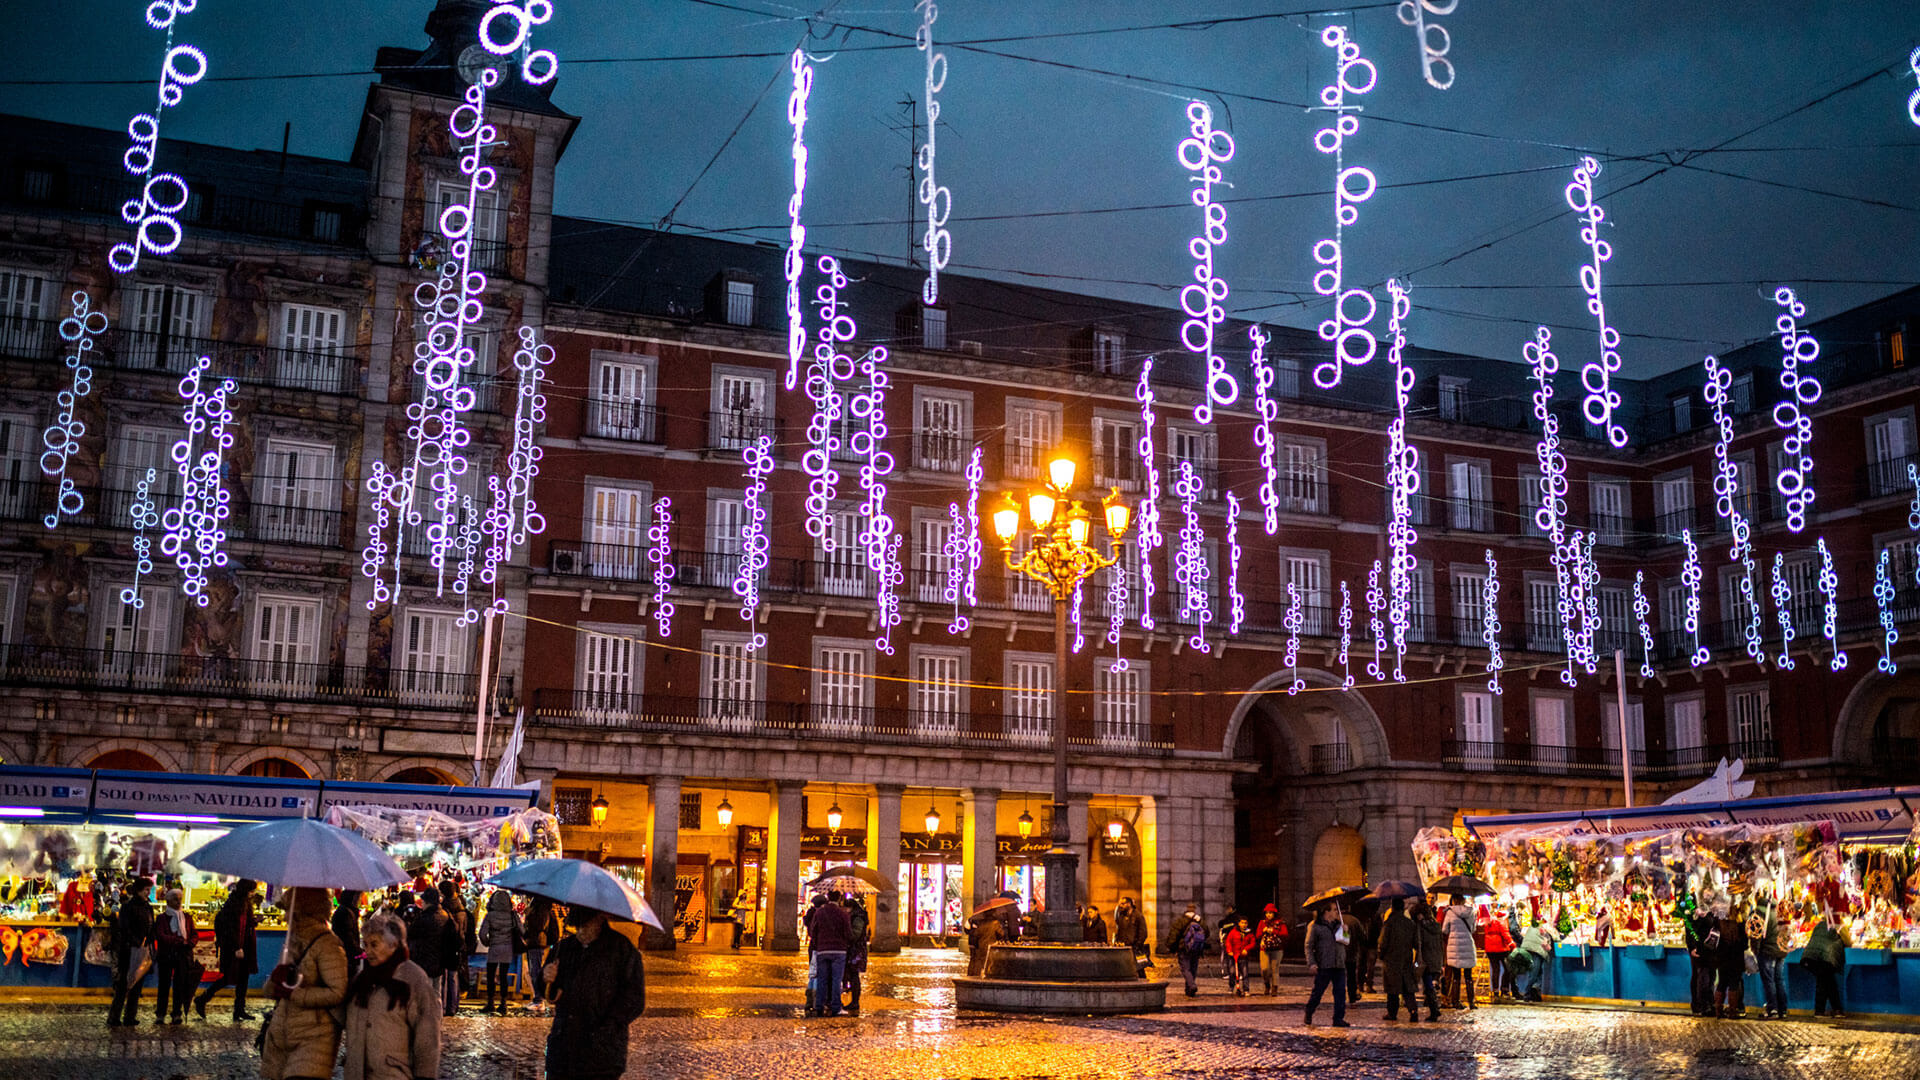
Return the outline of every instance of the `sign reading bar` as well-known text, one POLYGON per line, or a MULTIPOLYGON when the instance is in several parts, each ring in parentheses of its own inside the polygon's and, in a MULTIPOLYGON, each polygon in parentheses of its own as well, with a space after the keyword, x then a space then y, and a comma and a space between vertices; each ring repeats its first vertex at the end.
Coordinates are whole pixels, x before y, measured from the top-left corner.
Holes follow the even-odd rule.
POLYGON ((533 804, 534 792, 529 789, 500 789, 342 782, 326 782, 321 794, 319 815, 323 817, 333 807, 375 806, 394 809, 438 812, 460 821, 505 817, 533 804))
MULTIPOLYGON (((840 853, 864 853, 866 849, 866 830, 838 830, 806 829, 801 834, 802 854, 813 856, 840 853)), ((902 858, 926 855, 961 855, 963 848, 963 835, 956 832, 929 835, 922 833, 902 833, 899 850, 902 858)), ((1004 835, 995 838, 997 855, 1001 857, 1018 857, 1037 856, 1049 850, 1051 843, 1047 838, 1004 835)), ((744 850, 765 851, 767 842, 767 828, 760 826, 739 826, 740 845, 744 850)))
POLYGON ((93 807, 95 815, 108 815, 164 821, 174 818, 212 818, 221 821, 267 820, 308 816, 314 806, 320 786, 312 781, 107 771, 95 773, 93 807))

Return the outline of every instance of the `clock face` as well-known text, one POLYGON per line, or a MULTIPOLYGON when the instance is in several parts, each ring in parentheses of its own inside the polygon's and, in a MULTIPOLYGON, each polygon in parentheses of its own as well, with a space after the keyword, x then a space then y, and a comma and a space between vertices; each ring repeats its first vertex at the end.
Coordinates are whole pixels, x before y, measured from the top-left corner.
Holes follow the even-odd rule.
POLYGON ((466 46, 459 56, 456 63, 457 72, 464 82, 470 85, 478 83, 484 70, 491 68, 504 73, 505 63, 501 58, 495 56, 477 44, 466 46))

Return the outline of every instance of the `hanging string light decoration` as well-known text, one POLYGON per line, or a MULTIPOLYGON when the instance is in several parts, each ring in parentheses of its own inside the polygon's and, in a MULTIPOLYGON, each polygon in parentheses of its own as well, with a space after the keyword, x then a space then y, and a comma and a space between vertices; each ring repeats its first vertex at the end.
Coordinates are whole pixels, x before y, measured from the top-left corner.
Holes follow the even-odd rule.
POLYGON ((766 646, 766 634, 759 630, 757 621, 760 605, 760 583, 769 560, 770 546, 767 498, 768 478, 774 469, 770 435, 763 434, 742 450, 743 463, 747 466, 748 483, 743 494, 743 522, 740 532, 740 556, 731 591, 741 601, 740 614, 752 631, 746 650, 752 652, 766 646))
POLYGON ((922 292, 923 304, 932 305, 938 303, 938 275, 950 261, 952 238, 946 226, 951 210, 950 190, 936 181, 936 133, 942 110, 938 95, 943 88, 947 72, 947 57, 933 46, 933 26, 939 15, 934 0, 916 0, 915 6, 922 19, 915 38, 916 49, 925 54, 924 96, 927 122, 926 137, 916 156, 916 167, 922 173, 917 186, 917 199, 926 209, 927 219, 921 245, 928 258, 928 271, 922 292))
POLYGON ((1883 632, 1882 656, 1878 660, 1878 670, 1889 675, 1897 673, 1897 666, 1892 657, 1893 649, 1899 639, 1891 608, 1895 592, 1890 573, 1890 549, 1882 548, 1877 562, 1874 595, 1877 603, 1879 622, 1883 632))
POLYGON ((1551 332, 1546 326, 1536 327, 1535 339, 1522 347, 1536 384, 1532 399, 1535 418, 1540 422, 1542 434, 1536 446, 1536 459, 1540 472, 1535 526, 1549 539, 1558 595, 1557 607, 1568 664, 1559 676, 1565 685, 1575 686, 1574 612, 1578 601, 1578 584, 1573 569, 1579 555, 1579 546, 1569 539, 1566 528, 1567 462, 1560 445, 1558 417, 1552 412, 1553 376, 1559 371, 1559 362, 1551 347, 1551 332))
POLYGON ((1141 434, 1137 446, 1144 467, 1145 491, 1137 517, 1139 522, 1138 549, 1141 589, 1140 626, 1148 631, 1156 626, 1152 611, 1152 601, 1155 590, 1153 576, 1153 553, 1165 544, 1161 528, 1159 504, 1162 497, 1161 480, 1153 436, 1156 419, 1156 398, 1151 383, 1153 357, 1148 357, 1143 362, 1135 392, 1142 416, 1141 434))
MULTIPOLYGON (((1916 88, 1908 97, 1908 106, 1910 119, 1916 126, 1920 126, 1920 88, 1916 88)), ((1909 62, 1912 73, 1920 80, 1920 48, 1916 48, 1910 56, 1909 62)))
POLYGON ((1833 651, 1828 665, 1832 671, 1845 670, 1848 661, 1846 652, 1839 647, 1837 637, 1837 604, 1838 580, 1833 557, 1822 536, 1815 541, 1821 561, 1818 583, 1824 597, 1823 622, 1823 633, 1833 651))
POLYGON ((1341 604, 1339 614, 1340 640, 1338 658, 1343 670, 1342 689, 1352 689, 1355 683, 1351 665, 1351 637, 1353 622, 1353 613, 1352 600, 1348 583, 1343 579, 1340 583, 1341 604))
POLYGON ((149 467, 136 485, 133 500, 129 508, 129 517, 136 533, 132 543, 135 556, 134 572, 131 584, 120 591, 120 600, 138 611, 146 606, 140 590, 141 580, 154 572, 150 532, 161 524, 161 516, 152 495, 152 490, 158 476, 156 468, 149 467))
POLYGON ((1412 367, 1404 362, 1405 322, 1411 312, 1410 294, 1404 283, 1394 278, 1387 283, 1390 296, 1388 361, 1392 371, 1396 413, 1388 428, 1386 479, 1390 500, 1388 583, 1387 603, 1395 653, 1394 678, 1403 680, 1403 663, 1411 619, 1411 603, 1417 559, 1411 551, 1419 536, 1412 523, 1412 506, 1421 486, 1418 450, 1407 442, 1405 415, 1416 377, 1412 367))
POLYGON ((884 654, 892 655, 891 632, 901 621, 899 592, 905 577, 900 555, 903 542, 887 510, 888 480, 896 464, 886 445, 888 430, 883 409, 891 378, 883 368, 889 354, 883 346, 873 346, 859 360, 858 375, 866 390, 851 397, 850 412, 856 426, 849 439, 849 448, 861 461, 859 476, 864 498, 859 508, 865 522, 861 542, 876 581, 877 629, 876 647, 884 654))
POLYGON ((1183 521, 1179 534, 1180 547, 1176 553, 1175 577, 1181 589, 1181 616, 1194 622, 1195 629, 1188 642, 1189 646, 1202 653, 1211 651, 1204 634, 1212 619, 1209 584, 1211 576, 1204 549, 1204 532, 1199 522, 1198 505, 1201 483, 1189 460, 1181 459, 1174 489, 1180 503, 1183 521))
POLYGON ((1733 424, 1728 412, 1733 375, 1710 354, 1704 361, 1706 375, 1704 394, 1716 432, 1714 451, 1714 484, 1716 514, 1728 524, 1732 542, 1728 557, 1740 564, 1743 572, 1738 585, 1746 618, 1744 631, 1746 654, 1757 664, 1764 664, 1767 654, 1762 629, 1763 622, 1756 592, 1757 571, 1752 551, 1751 526, 1739 508, 1739 474, 1731 456, 1733 424))
POLYGON ((1620 334, 1608 321, 1602 291, 1602 265, 1611 259, 1611 245, 1600 236, 1600 227, 1606 216, 1595 198, 1594 181, 1601 169, 1595 158, 1583 157, 1574 172, 1574 180, 1565 188, 1565 201, 1582 222, 1580 237, 1589 250, 1591 261, 1581 266, 1580 283, 1586 295, 1588 312, 1596 318, 1600 347, 1598 360, 1582 364, 1581 379, 1585 393, 1582 404, 1583 415, 1590 425, 1603 431, 1608 442, 1617 449, 1627 446, 1626 429, 1614 420, 1621 405, 1621 394, 1611 386, 1611 377, 1621 369, 1620 334))
POLYGON ((1783 360, 1778 382, 1786 394, 1772 409, 1776 428, 1783 432, 1782 466, 1776 478, 1776 488, 1785 500, 1785 519, 1790 532, 1800 533, 1815 495, 1811 451, 1813 436, 1811 410, 1820 401, 1821 385, 1817 378, 1801 372, 1801 365, 1813 363, 1819 356, 1819 343, 1811 334, 1798 329, 1798 320, 1805 317, 1806 309, 1789 287, 1776 288, 1775 303, 1783 310, 1776 316, 1776 332, 1780 337, 1783 360))
POLYGON ((160 120, 167 109, 180 105, 185 88, 203 80, 209 68, 204 52, 191 44, 173 44, 178 17, 193 12, 198 0, 155 0, 144 9, 147 26, 165 33, 165 50, 158 80, 155 110, 134 115, 128 123, 129 146, 123 155, 123 166, 141 185, 140 194, 122 204, 121 218, 136 231, 133 240, 112 245, 107 260, 115 273, 126 274, 136 269, 143 254, 166 256, 177 249, 185 237, 179 217, 191 200, 189 184, 175 173, 154 173, 159 146, 160 120))
POLYGON ((1642 656, 1639 671, 1642 678, 1654 678, 1655 672, 1652 663, 1655 645, 1648 619, 1651 612, 1651 604, 1644 587, 1644 570, 1636 570, 1632 596, 1632 604, 1642 648, 1642 656))
POLYGON ((1333 190, 1335 206, 1334 236, 1317 241, 1311 251, 1318 268, 1313 279, 1316 294, 1333 298, 1332 315, 1318 324, 1319 337, 1333 345, 1334 357, 1315 366, 1312 379, 1322 390, 1339 387, 1345 367, 1368 364, 1377 350, 1377 339, 1368 327, 1376 312, 1376 302, 1369 289, 1344 287, 1342 239, 1344 227, 1356 224, 1359 204, 1372 198, 1378 184, 1374 172, 1362 166, 1344 166, 1344 141, 1358 132, 1360 103, 1348 101, 1348 95, 1361 96, 1373 90, 1378 74, 1372 62, 1361 57, 1358 45, 1348 40, 1346 26, 1333 25, 1321 31, 1322 44, 1336 51, 1337 77, 1320 91, 1323 107, 1335 114, 1332 124, 1315 132, 1315 149, 1334 157, 1336 178, 1333 190))
MULTIPOLYGON (((1910 530, 1920 531, 1920 467, 1910 462, 1907 466, 1907 474, 1910 484, 1915 488, 1915 493, 1911 502, 1908 522, 1910 530)), ((1916 560, 1916 578, 1920 581, 1920 560, 1916 560)))
POLYGON ((44 475, 57 479, 55 506, 42 520, 46 528, 55 529, 62 518, 79 514, 84 507, 84 497, 67 471, 72 456, 77 452, 87 426, 75 416, 78 402, 90 393, 92 376, 90 357, 97 337, 105 331, 108 323, 104 313, 92 308, 90 297, 84 291, 75 291, 70 298, 72 312, 59 322, 57 332, 66 345, 65 363, 70 373, 69 386, 56 395, 57 413, 53 423, 43 433, 44 450, 40 458, 40 467, 44 475))
POLYGON ((535 26, 547 24, 554 12, 552 0, 491 0, 491 9, 482 16, 478 29, 479 43, 489 52, 498 56, 521 55, 520 72, 524 81, 531 85, 544 85, 557 76, 558 59, 551 50, 530 48, 532 31, 535 26))
POLYGON ((1073 632, 1071 651, 1077 655, 1083 650, 1086 644, 1082 621, 1084 591, 1082 582, 1076 583, 1071 603, 1070 616, 1073 632))
POLYGON ((1245 622, 1245 601, 1239 585, 1239 571, 1242 552, 1238 536, 1238 527, 1241 508, 1238 498, 1233 492, 1226 492, 1225 497, 1227 512, 1227 528, 1228 562, 1227 587, 1229 602, 1229 634, 1237 635, 1245 622))
POLYGON ((1710 661, 1710 652, 1702 643, 1700 635, 1701 627, 1701 586, 1703 577, 1698 548, 1692 536, 1690 528, 1682 528, 1682 539, 1686 553, 1682 569, 1682 580, 1685 591, 1685 607, 1684 628, 1692 637, 1694 647, 1690 657, 1692 666, 1697 667, 1710 661))
POLYGON ((809 152, 804 137, 814 71, 803 50, 797 47, 790 56, 789 65, 792 76, 787 112, 791 133, 792 188, 788 208, 789 221, 788 242, 783 267, 786 284, 786 310, 788 326, 788 367, 784 380, 784 387, 791 392, 798 384, 802 359, 808 339, 801 296, 806 229, 802 222, 809 152))
POLYGON ((949 503, 951 550, 947 552, 948 575, 944 598, 955 606, 955 614, 947 629, 950 634, 966 632, 971 619, 960 611, 962 601, 970 612, 977 604, 976 584, 983 551, 978 506, 980 490, 984 475, 982 446, 975 445, 965 471, 968 487, 966 510, 963 518, 958 503, 949 503))
MULTIPOLYGON (((540 386, 555 354, 532 327, 518 327, 519 344, 512 359, 516 381, 515 408, 506 477, 488 476, 491 503, 480 526, 486 537, 484 560, 477 573, 482 585, 496 587, 501 567, 509 563, 515 549, 525 546, 529 538, 544 531, 545 519, 539 512, 532 492, 543 451, 535 443, 535 431, 545 419, 546 398, 540 386)), ((506 597, 496 595, 484 609, 477 609, 469 599, 462 621, 470 625, 488 611, 503 614, 509 609, 506 597)), ((477 520, 470 511, 461 519, 470 523, 477 520)), ((477 545, 477 536, 467 540, 469 550, 477 545)))
POLYGON ((648 535, 651 546, 648 553, 653 591, 651 599, 652 613, 662 640, 670 637, 672 621, 676 608, 670 598, 672 584, 678 572, 672 558, 671 543, 673 520, 671 498, 662 496, 654 501, 648 535))
POLYGON ((1577 585, 1577 617, 1574 641, 1574 653, 1586 673, 1590 675, 1597 673, 1597 654, 1596 641, 1601 628, 1599 593, 1600 575, 1595 554, 1595 534, 1576 529, 1571 535, 1571 544, 1577 555, 1573 577, 1577 585))
POLYGON ((1448 90, 1454 79, 1454 67, 1446 57, 1450 49, 1450 36, 1444 27, 1428 20, 1428 16, 1445 16, 1453 14, 1459 0, 1400 0, 1397 11, 1398 19, 1415 30, 1421 54, 1422 74, 1427 83, 1437 89, 1448 90))
POLYGON ((1381 663, 1386 644, 1384 623, 1382 615, 1385 605, 1384 593, 1381 588, 1381 560, 1375 559, 1370 569, 1365 597, 1368 606, 1370 627, 1373 640, 1373 655, 1367 669, 1370 677, 1376 681, 1382 681, 1386 678, 1381 663))
POLYGON ((1300 634, 1303 627, 1302 596, 1296 584, 1290 580, 1287 584, 1288 603, 1284 617, 1284 623, 1287 633, 1284 661, 1292 676, 1287 692, 1290 696, 1296 695, 1305 688, 1305 683, 1299 674, 1298 661, 1300 634))
POLYGON ((1499 642, 1499 622, 1497 602, 1499 587, 1496 558, 1492 549, 1487 547, 1485 554, 1487 573, 1483 590, 1483 640, 1488 650, 1487 670, 1489 675, 1488 688, 1495 696, 1503 693, 1499 677, 1504 665, 1499 642))
POLYGON ((1205 371, 1205 394, 1192 413, 1198 424, 1211 425, 1214 407, 1230 407, 1238 400, 1239 387, 1215 351, 1215 331, 1225 317, 1224 302, 1229 294, 1228 284, 1215 271, 1214 250, 1227 242, 1226 207, 1213 199, 1213 186, 1222 183, 1222 164, 1232 159, 1235 148, 1231 134, 1214 128, 1212 111, 1205 102, 1195 100, 1186 106, 1190 135, 1176 145, 1176 161, 1190 173, 1192 203, 1201 210, 1201 231, 1188 241, 1189 252, 1194 259, 1193 280, 1179 292, 1182 309, 1186 316, 1181 332, 1182 344, 1199 360, 1205 371))
POLYGON ((824 255, 817 260, 817 269, 825 279, 816 288, 815 302, 818 307, 821 324, 803 387, 813 406, 807 427, 807 449, 802 453, 801 468, 808 478, 806 531, 827 555, 834 553, 838 540, 833 534, 830 507, 836 495, 840 476, 832 462, 842 447, 839 433, 846 413, 846 403, 839 387, 853 378, 855 365, 845 348, 858 331, 850 310, 843 312, 839 293, 849 283, 836 258, 824 255))
POLYGON ((212 357, 202 355, 179 383, 186 433, 170 450, 180 481, 179 505, 166 509, 162 515, 161 552, 172 557, 182 574, 182 591, 200 607, 208 606, 206 591, 208 570, 227 565, 225 524, 230 512, 231 495, 222 484, 222 458, 235 441, 228 427, 234 420, 229 401, 238 388, 233 379, 212 379, 207 376, 212 357))
POLYGON ((1772 569, 1771 593, 1777 621, 1782 635, 1781 650, 1776 659, 1777 666, 1782 670, 1793 670, 1794 662, 1790 654, 1795 635, 1792 608, 1792 592, 1785 573, 1783 552, 1775 552, 1772 569))
POLYGON ((1106 571, 1108 587, 1107 598, 1109 623, 1106 638, 1107 643, 1114 646, 1115 656, 1108 669, 1112 673, 1127 671, 1130 664, 1120 653, 1125 614, 1129 601, 1128 569, 1118 557, 1106 571))
POLYGON ((1257 494, 1262 507, 1266 535, 1277 535, 1279 500, 1277 488, 1276 443, 1273 426, 1278 421, 1278 406, 1271 393, 1276 379, 1272 362, 1264 350, 1272 338, 1259 325, 1248 327, 1248 334, 1252 345, 1249 360, 1254 382, 1255 397, 1259 421, 1254 427, 1253 440, 1259 450, 1262 482, 1257 494))

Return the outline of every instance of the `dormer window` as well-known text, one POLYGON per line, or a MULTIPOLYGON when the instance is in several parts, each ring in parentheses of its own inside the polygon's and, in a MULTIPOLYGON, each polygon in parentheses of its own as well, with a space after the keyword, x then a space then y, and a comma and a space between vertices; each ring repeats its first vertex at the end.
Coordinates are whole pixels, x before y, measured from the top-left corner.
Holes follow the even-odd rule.
POLYGON ((1125 349, 1125 335, 1121 331, 1097 329, 1092 334, 1094 367, 1097 372, 1104 374, 1118 374, 1121 357, 1125 349))
POLYGON ((929 350, 944 350, 948 348, 947 335, 947 311, 941 308, 923 307, 921 311, 921 348, 929 350))
POLYGON ((729 325, 748 326, 753 325, 755 305, 755 286, 753 282, 742 280, 727 280, 725 284, 725 320, 729 325))

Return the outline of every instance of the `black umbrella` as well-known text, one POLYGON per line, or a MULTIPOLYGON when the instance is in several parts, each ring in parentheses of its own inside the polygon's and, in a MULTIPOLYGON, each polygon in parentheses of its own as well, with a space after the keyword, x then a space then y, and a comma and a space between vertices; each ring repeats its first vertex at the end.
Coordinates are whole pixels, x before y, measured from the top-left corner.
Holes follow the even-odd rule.
POLYGON ((1319 910, 1329 904, 1338 903, 1344 907, 1356 900, 1368 895, 1368 890, 1363 887, 1351 886, 1329 888, 1310 897, 1301 905, 1308 910, 1319 910))
POLYGON ((1370 895, 1379 900, 1402 899, 1415 899, 1424 897, 1427 893, 1420 886, 1402 880, 1384 880, 1373 889, 1370 895))
POLYGON ((1428 892, 1438 894, 1451 894, 1467 896, 1492 895, 1495 891, 1490 884, 1472 875, 1454 874, 1437 879, 1428 886, 1428 892))

